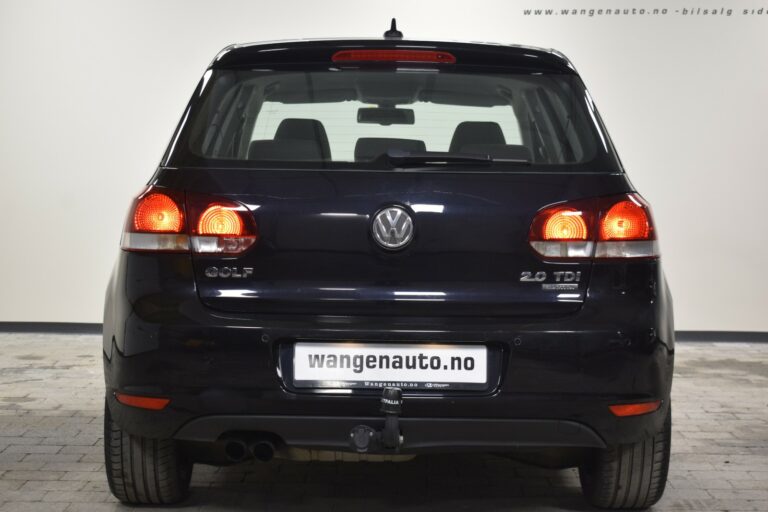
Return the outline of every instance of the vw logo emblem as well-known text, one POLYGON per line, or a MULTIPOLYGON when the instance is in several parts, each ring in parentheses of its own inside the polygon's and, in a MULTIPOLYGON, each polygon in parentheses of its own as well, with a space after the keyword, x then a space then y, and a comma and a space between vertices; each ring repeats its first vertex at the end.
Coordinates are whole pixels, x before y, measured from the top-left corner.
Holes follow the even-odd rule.
POLYGON ((411 218, 407 211, 402 207, 398 206, 390 206, 381 210, 374 216, 372 226, 372 235, 376 242, 382 247, 386 249, 393 250, 402 248, 410 242, 413 236, 413 223, 411 218))

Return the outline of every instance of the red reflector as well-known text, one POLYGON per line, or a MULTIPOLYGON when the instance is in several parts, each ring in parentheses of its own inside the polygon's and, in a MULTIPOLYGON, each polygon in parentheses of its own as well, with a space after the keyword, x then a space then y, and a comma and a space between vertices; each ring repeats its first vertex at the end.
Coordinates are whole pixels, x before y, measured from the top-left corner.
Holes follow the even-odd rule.
POLYGON ((610 405, 609 408, 614 415, 620 417, 635 416, 645 414, 658 410, 661 404, 661 400, 658 401, 629 404, 610 405))
POLYGON ((162 410, 170 403, 170 399, 164 398, 147 397, 130 395, 117 392, 115 394, 117 401, 125 405, 150 410, 162 410))
POLYGON ((421 62, 454 64, 456 60, 455 56, 450 53, 442 51, 420 50, 387 50, 369 49, 367 50, 344 50, 336 52, 332 58, 332 62, 421 62))

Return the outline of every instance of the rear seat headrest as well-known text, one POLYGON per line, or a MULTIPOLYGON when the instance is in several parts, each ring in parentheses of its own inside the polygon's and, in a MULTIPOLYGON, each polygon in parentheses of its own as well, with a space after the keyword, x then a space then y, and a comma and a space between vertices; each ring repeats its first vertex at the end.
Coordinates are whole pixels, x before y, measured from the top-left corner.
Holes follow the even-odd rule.
POLYGON ((391 149, 401 150, 411 152, 423 152, 427 150, 424 141, 415 139, 385 138, 359 138, 356 143, 354 153, 355 161, 366 161, 374 159, 391 149))
POLYGON ((274 141, 293 141, 297 140, 310 141, 316 145, 323 160, 330 160, 330 147, 325 129, 322 123, 315 119, 288 118, 283 120, 279 125, 274 136, 274 141))
POLYGON ((303 161, 323 161, 323 156, 319 146, 316 142, 311 140, 291 139, 285 140, 257 140, 250 143, 248 154, 248 160, 303 161))
POLYGON ((484 122, 467 121, 459 123, 452 138, 449 150, 451 152, 463 152, 462 147, 473 144, 507 144, 499 123, 493 122, 484 122))

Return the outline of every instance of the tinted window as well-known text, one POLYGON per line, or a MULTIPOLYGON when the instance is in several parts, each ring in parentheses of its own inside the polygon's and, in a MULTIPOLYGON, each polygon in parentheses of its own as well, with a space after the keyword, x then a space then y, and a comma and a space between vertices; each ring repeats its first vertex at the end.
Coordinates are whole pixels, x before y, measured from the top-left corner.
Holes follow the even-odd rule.
POLYGON ((398 70, 291 71, 219 70, 210 72, 198 102, 193 105, 178 159, 204 165, 286 166, 336 168, 390 168, 385 152, 392 150, 408 153, 443 152, 466 155, 490 155, 496 168, 519 168, 520 162, 528 162, 533 167, 558 167, 588 164, 606 156, 610 152, 578 76, 560 74, 440 73, 430 70, 406 69, 398 70))

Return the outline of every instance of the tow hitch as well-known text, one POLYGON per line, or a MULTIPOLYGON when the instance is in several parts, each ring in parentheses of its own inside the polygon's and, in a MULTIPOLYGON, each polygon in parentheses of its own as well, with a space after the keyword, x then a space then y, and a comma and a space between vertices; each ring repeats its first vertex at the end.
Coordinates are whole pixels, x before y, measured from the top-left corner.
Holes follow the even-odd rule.
POLYGON ((380 400, 381 406, 380 410, 385 416, 384 428, 378 431, 367 425, 360 425, 353 427, 350 433, 351 444, 358 453, 365 453, 369 451, 388 450, 398 451, 403 442, 403 437, 400 432, 399 419, 402 409, 402 389, 395 387, 385 387, 380 400))

